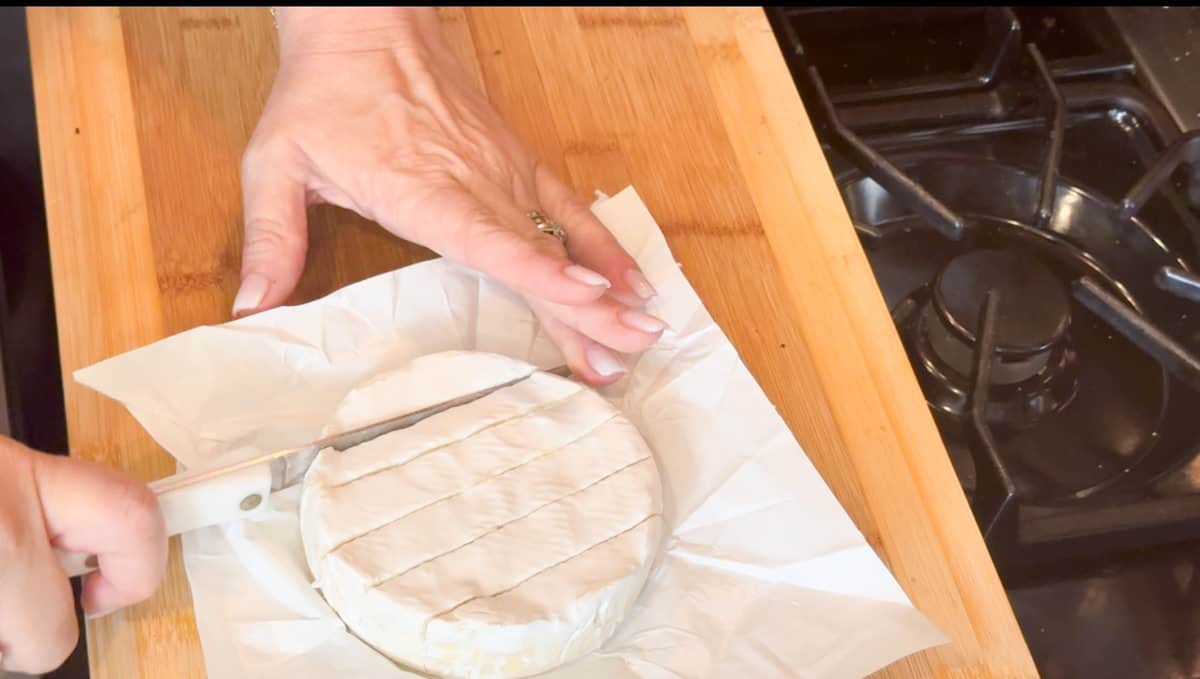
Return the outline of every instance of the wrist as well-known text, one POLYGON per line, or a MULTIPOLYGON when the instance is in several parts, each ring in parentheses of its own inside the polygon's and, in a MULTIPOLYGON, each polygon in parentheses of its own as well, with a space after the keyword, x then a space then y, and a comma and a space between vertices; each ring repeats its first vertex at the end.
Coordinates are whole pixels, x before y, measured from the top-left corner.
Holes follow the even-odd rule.
POLYGON ((358 51, 387 48, 421 39, 422 27, 429 23, 423 14, 436 11, 431 8, 417 7, 275 7, 273 12, 279 36, 281 58, 292 52, 315 52, 358 51))

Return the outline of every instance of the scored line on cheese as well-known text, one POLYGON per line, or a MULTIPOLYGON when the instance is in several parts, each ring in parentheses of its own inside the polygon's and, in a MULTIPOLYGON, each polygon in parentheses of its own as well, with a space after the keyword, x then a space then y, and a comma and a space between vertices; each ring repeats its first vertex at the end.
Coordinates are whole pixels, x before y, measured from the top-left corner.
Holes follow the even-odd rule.
MULTIPOLYGON (((535 373, 524 381, 498 390, 473 402, 444 411, 406 428, 394 431, 354 447, 354 455, 341 455, 330 459, 324 471, 323 485, 342 485, 396 463, 399 450, 404 452, 398 457, 402 459, 474 434, 520 416, 532 409, 548 407, 586 389, 574 382, 542 373, 535 373)), ((374 421, 399 414, 392 408, 382 403, 374 421)), ((388 397, 380 395, 381 400, 388 397)))
POLYGON ((543 574, 581 557, 588 553, 622 537, 626 534, 636 530, 644 524, 661 516, 658 512, 646 517, 608 537, 557 562, 545 567, 504 589, 485 595, 475 595, 457 603, 448 609, 435 613, 430 620, 447 617, 455 611, 476 600, 496 598, 514 590, 543 574))
MULTIPOLYGON (((411 457, 391 463, 339 482, 330 484, 330 488, 337 488, 352 484, 366 477, 385 472, 395 467, 403 465, 428 454, 436 452, 460 442, 475 435, 525 417, 531 414, 550 409, 562 404, 581 394, 584 390, 580 389, 560 399, 545 403, 540 403, 528 410, 519 412, 500 418, 480 423, 478 428, 463 433, 460 438, 442 442, 414 452, 411 457)), ((510 389, 518 389, 520 384, 496 391, 480 400, 487 399, 497 395, 502 395, 510 389)), ((380 437, 376 440, 384 439, 388 436, 405 431, 401 430, 380 437)), ((436 415, 422 422, 427 422, 437 417, 436 415)))
MULTIPOLYGON (((356 541, 441 503, 452 500, 482 485, 521 469, 546 457, 568 449, 612 420, 617 415, 613 414, 570 441, 546 450, 541 451, 532 457, 520 461, 490 476, 482 478, 455 492, 440 496, 435 499, 388 520, 361 533, 343 540, 328 549, 322 556, 322 559, 356 541)), ((397 469, 409 463, 405 461, 389 469, 397 469)), ((443 449, 460 444, 461 440, 442 447, 443 449)))
MULTIPOLYGON (((445 630, 463 620, 486 621, 491 624, 503 624, 509 621, 537 619, 548 620, 559 619, 562 613, 544 604, 557 599, 556 592, 569 591, 577 602, 599 597, 604 600, 606 606, 622 607, 623 597, 610 598, 604 593, 611 588, 626 589, 626 596, 636 596, 636 589, 631 591, 620 583, 621 576, 649 569, 654 555, 638 550, 660 533, 664 523, 661 516, 648 517, 646 522, 551 569, 542 572, 517 586, 487 598, 470 601, 439 618, 432 618, 425 632, 427 641, 437 641, 445 630)), ((586 626, 579 629, 579 634, 589 631, 586 626)), ((593 609, 592 613, 602 613, 602 609, 593 609)))
POLYGON ((395 573, 391 573, 372 582, 371 586, 376 587, 388 581, 402 576, 416 568, 459 551, 485 538, 518 522, 534 516, 538 512, 566 499, 587 491, 634 466, 652 460, 648 458, 641 458, 605 475, 601 478, 583 487, 555 498, 538 506, 531 511, 494 526, 489 526, 487 531, 479 534, 464 542, 395 573))
POLYGON ((647 505, 644 499, 649 484, 647 475, 640 472, 654 469, 650 460, 640 468, 632 468, 548 507, 536 515, 491 533, 458 551, 450 558, 435 559, 409 571, 402 577, 392 579, 374 588, 387 596, 410 601, 432 611, 446 610, 474 595, 506 589, 531 576, 607 540, 661 509, 656 506, 647 511, 630 513, 629 508, 647 505))
MULTIPOLYGON (((600 394, 573 381, 535 371, 527 379, 345 451, 321 450, 306 476, 300 511, 306 560, 314 575, 314 584, 355 635, 390 658, 418 672, 462 679, 510 679, 538 674, 599 648, 632 608, 653 567, 663 536, 661 487, 654 455, 633 424, 600 394)), ((459 352, 424 357, 353 391, 325 429, 391 416, 395 409, 495 383, 527 369, 526 364, 499 356, 459 352)))
MULTIPOLYGON (((585 428, 594 434, 597 429, 632 428, 629 424, 612 424, 615 412, 604 399, 589 391, 526 414, 524 418, 509 421, 439 449, 438 454, 416 458, 380 473, 361 477, 358 483, 339 487, 322 487, 315 482, 312 493, 342 506, 338 525, 328 525, 324 536, 305 548, 317 559, 329 553, 333 545, 349 542, 393 519, 490 477, 542 455, 542 448, 578 447, 581 429, 585 428), (376 497, 387 498, 379 503, 352 502, 350 498, 376 497), (410 491, 393 498, 398 483, 408 487, 410 491)), ((408 449, 410 437, 395 431, 386 442, 399 452, 408 449)), ((340 454, 332 450, 325 458, 337 466, 340 454)), ((331 475, 319 470, 313 476, 323 478, 331 475)))

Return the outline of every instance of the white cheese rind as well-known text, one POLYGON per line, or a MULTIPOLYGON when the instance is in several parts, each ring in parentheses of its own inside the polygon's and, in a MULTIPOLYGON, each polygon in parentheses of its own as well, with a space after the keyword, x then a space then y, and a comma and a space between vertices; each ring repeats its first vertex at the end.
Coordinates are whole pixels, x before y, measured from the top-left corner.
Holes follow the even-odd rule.
MULTIPOLYGON (((322 450, 307 473, 301 506, 301 527, 309 564, 326 599, 356 635, 401 664, 445 677, 522 677, 544 672, 596 649, 613 634, 639 595, 662 542, 661 486, 653 455, 636 429, 598 394, 573 382, 543 373, 534 373, 524 381, 348 451, 322 450)), ((393 404, 396 390, 415 391, 443 379, 437 370, 406 368, 404 380, 389 376, 352 393, 353 416, 338 419, 339 424, 394 415, 385 408, 371 418, 363 404, 393 404)), ((495 372, 473 376, 463 393, 510 381, 526 364, 496 356, 458 352, 426 361, 424 365, 462 375, 473 369, 495 372)))
POLYGON ((536 371, 535 366, 499 355, 481 352, 447 351, 415 358, 397 370, 384 373, 348 393, 341 402, 328 428, 330 433, 353 429, 393 415, 417 411, 426 407, 527 376, 536 371), (377 397, 382 395, 387 397, 387 404, 381 404, 377 397), (422 378, 436 374, 439 378, 431 381, 422 378), (422 383, 419 389, 412 388, 413 383, 422 383))

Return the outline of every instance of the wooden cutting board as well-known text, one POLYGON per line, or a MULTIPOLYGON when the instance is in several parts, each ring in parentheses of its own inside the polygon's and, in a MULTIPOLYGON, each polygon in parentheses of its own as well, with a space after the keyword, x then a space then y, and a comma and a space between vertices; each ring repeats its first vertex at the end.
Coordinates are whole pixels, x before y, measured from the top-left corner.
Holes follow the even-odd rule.
MULTIPOLYGON (((686 275, 857 524, 917 605, 952 639, 952 644, 910 657, 880 673, 887 677, 1034 677, 1036 672, 762 9, 443 9, 447 36, 494 104, 532 148, 583 195, 634 185, 662 227, 686 275)), ((278 59, 274 31, 265 8, 29 8, 28 14, 71 454, 113 465, 147 480, 171 473, 174 465, 120 406, 73 383, 73 370, 198 325, 225 322, 238 282, 241 236, 238 160, 266 97, 278 59)), ((204 668, 176 539, 167 579, 153 600, 87 626, 92 673, 96 679, 204 677, 204 668)), ((309 301, 338 287, 431 256, 344 212, 318 208, 312 218, 309 263, 294 302, 309 301)))

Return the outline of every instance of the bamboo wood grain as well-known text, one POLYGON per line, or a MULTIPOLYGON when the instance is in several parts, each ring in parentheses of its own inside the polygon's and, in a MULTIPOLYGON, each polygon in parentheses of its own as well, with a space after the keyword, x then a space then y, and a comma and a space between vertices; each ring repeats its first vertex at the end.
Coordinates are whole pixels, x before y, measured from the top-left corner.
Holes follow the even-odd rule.
MULTIPOLYGON (((953 644, 908 658, 878 673, 884 677, 1016 678, 1037 675, 804 111, 761 9, 443 8, 446 36, 465 67, 526 142, 585 197, 633 184, 660 223, 685 273, 852 517, 916 603, 952 638, 953 644)), ((120 406, 75 385, 69 374, 81 367, 191 327, 225 321, 237 285, 241 231, 238 160, 269 89, 278 53, 268 12, 263 8, 29 8, 28 18, 72 455, 120 467, 146 480, 171 473, 173 465, 120 406)), ((185 576, 174 543, 167 581, 151 601, 87 626, 90 660, 94 678, 205 677, 185 576)), ((312 212, 309 262, 293 303, 311 300, 344 285, 431 255, 341 210, 319 209, 312 212)))

